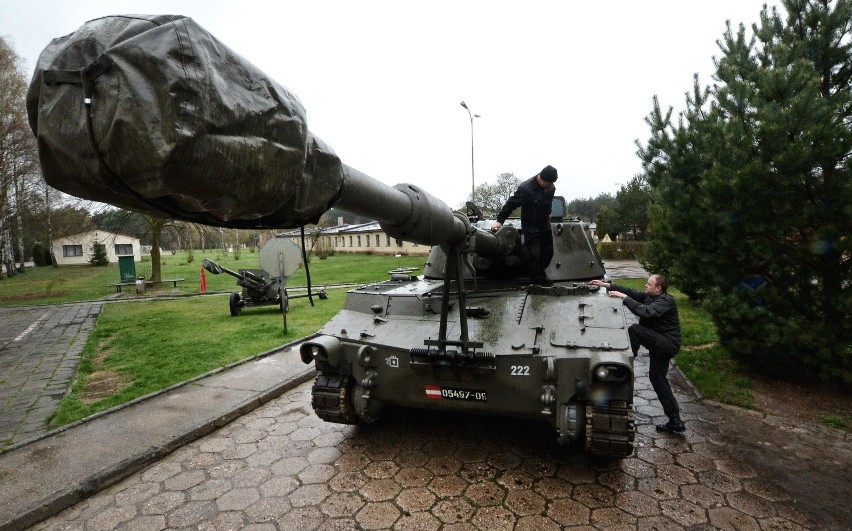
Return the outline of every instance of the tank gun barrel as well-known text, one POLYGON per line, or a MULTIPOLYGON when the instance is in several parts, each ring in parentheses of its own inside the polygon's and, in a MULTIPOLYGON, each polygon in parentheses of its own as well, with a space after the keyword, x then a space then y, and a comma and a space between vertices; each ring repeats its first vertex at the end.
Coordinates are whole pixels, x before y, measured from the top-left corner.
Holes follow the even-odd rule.
POLYGON ((489 233, 474 230, 444 203, 413 184, 399 184, 392 188, 342 163, 332 149, 308 130, 305 110, 297 97, 230 49, 189 18, 180 16, 110 16, 89 21, 72 34, 53 40, 40 55, 26 99, 30 125, 37 138, 43 175, 49 184, 72 195, 176 219, 229 228, 294 228, 307 223, 317 223, 322 214, 334 206, 378 220, 390 236, 425 245, 459 245, 473 232, 478 245, 484 249, 496 243, 489 233))

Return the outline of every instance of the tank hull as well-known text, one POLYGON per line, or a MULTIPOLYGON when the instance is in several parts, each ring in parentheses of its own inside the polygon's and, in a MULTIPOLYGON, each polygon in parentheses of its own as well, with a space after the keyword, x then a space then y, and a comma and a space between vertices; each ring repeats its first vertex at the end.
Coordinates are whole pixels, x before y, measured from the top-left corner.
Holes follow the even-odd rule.
MULTIPOLYGON (((633 422, 633 361, 622 305, 584 283, 564 283, 551 287, 481 282, 478 290, 467 295, 468 336, 482 345, 475 352, 429 349, 440 325, 440 303, 443 290, 454 286, 441 280, 419 280, 386 282, 350 291, 344 309, 320 330, 320 337, 302 347, 303 361, 315 363, 319 375, 314 388, 314 408, 321 417, 332 422, 369 423, 378 419, 385 405, 536 419, 553 426, 560 444, 581 443, 589 452, 615 458, 631 455, 635 430, 633 422), (608 368, 604 378, 595 375, 600 367, 608 368)), ((458 337, 458 307, 449 310, 447 337, 458 337)))

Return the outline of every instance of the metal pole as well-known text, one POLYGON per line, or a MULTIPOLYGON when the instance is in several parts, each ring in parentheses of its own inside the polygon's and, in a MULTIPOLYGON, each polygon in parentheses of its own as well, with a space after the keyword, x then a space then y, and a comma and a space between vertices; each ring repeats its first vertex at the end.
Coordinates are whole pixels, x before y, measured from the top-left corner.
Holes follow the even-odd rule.
POLYGON ((475 162, 474 153, 474 134, 473 117, 471 114, 470 118, 471 132, 471 163, 472 185, 472 190, 471 201, 475 200, 474 199, 475 183, 475 179, 474 160, 475 162))
POLYGON ((477 114, 472 114, 469 108, 463 100, 460 104, 462 107, 466 109, 469 115, 471 127, 471 174, 472 186, 471 201, 475 200, 474 199, 475 186, 474 145, 474 128, 473 124, 474 118, 482 117, 477 114))

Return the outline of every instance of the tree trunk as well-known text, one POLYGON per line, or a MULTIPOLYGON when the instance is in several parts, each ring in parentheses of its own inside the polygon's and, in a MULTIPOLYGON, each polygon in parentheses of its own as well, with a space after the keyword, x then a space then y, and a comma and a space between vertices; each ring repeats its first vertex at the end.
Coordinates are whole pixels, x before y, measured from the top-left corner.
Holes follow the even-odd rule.
POLYGON ((161 268, 162 264, 160 249, 162 231, 168 220, 163 218, 150 218, 149 222, 151 228, 152 240, 151 261, 152 259, 151 276, 151 280, 158 282, 162 280, 161 268))
POLYGON ((52 267, 58 267, 53 247, 52 234, 52 207, 50 201, 49 186, 45 181, 45 202, 47 218, 47 227, 48 239, 47 243, 52 267))
POLYGON ((16 221, 18 229, 17 232, 18 246, 20 261, 18 272, 23 273, 25 272, 25 263, 26 255, 24 245, 24 228, 22 220, 22 213, 25 207, 23 196, 20 176, 14 175, 16 211, 16 221))

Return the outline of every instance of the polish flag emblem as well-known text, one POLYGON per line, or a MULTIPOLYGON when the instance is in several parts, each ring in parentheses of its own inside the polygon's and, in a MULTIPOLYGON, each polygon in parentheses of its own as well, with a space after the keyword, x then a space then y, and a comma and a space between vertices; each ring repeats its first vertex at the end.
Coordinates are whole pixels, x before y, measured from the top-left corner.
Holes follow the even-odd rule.
POLYGON ((441 390, 439 386, 427 385, 425 388, 426 397, 429 399, 440 399, 442 398, 441 394, 441 390))

